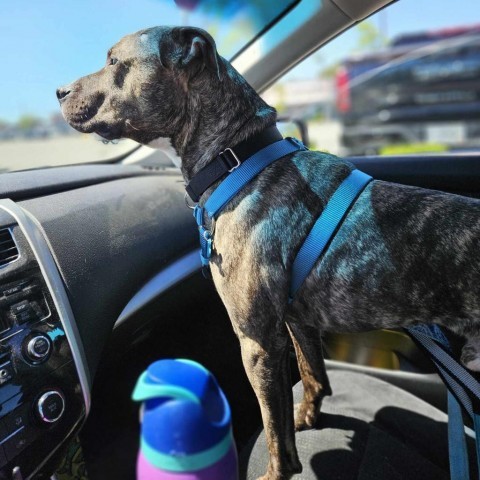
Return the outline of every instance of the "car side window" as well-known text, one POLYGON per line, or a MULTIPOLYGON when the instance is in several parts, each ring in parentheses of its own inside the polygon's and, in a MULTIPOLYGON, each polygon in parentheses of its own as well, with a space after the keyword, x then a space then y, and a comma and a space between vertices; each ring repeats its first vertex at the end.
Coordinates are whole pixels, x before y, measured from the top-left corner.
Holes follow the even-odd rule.
POLYGON ((406 0, 391 5, 333 40, 296 67, 292 71, 263 94, 264 100, 277 108, 280 117, 302 121, 307 124, 311 146, 316 149, 347 156, 421 154, 480 150, 480 10, 467 0, 461 0, 454 5, 444 0, 435 3, 433 12, 431 2, 424 0, 406 0), (416 15, 421 10, 430 11, 431 15, 416 15))

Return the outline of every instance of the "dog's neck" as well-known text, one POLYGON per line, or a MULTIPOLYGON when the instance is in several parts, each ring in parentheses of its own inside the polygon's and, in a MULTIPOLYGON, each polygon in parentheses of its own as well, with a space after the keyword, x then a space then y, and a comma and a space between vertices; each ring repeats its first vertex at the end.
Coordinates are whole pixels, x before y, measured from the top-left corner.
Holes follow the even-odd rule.
POLYGON ((243 78, 227 61, 223 61, 224 71, 222 81, 213 75, 207 80, 204 76, 197 84, 193 84, 188 96, 184 119, 183 128, 171 138, 172 144, 182 161, 181 165, 182 173, 186 182, 223 150, 233 146, 259 132, 276 122, 276 111, 262 100, 254 90, 243 78), (215 82, 215 88, 204 88, 204 81, 215 82))

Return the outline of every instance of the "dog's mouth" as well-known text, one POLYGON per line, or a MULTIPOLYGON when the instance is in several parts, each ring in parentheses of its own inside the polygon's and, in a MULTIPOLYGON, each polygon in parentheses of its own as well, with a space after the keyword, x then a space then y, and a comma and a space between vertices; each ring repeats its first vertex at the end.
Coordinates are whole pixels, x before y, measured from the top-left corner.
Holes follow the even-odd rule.
POLYGON ((91 121, 97 114, 100 108, 103 104, 105 100, 105 94, 98 93, 94 97, 89 99, 88 104, 85 99, 79 98, 69 98, 62 103, 62 112, 67 122, 74 128, 84 133, 90 133, 94 131, 93 126, 91 121))
POLYGON ((80 111, 72 113, 66 114, 68 118, 69 123, 79 125, 86 124, 90 120, 96 115, 98 111, 98 107, 94 106, 92 107, 85 107, 80 111))
POLYGON ((122 126, 119 124, 110 124, 95 117, 105 100, 104 94, 98 94, 87 106, 83 100, 72 99, 62 104, 62 112, 66 121, 75 129, 82 133, 95 133, 104 139, 110 141, 121 138, 122 134, 122 126))
POLYGON ((94 128, 92 131, 104 139, 110 141, 119 139, 122 137, 121 130, 122 130, 120 125, 108 125, 104 122, 100 122, 94 126, 94 128))

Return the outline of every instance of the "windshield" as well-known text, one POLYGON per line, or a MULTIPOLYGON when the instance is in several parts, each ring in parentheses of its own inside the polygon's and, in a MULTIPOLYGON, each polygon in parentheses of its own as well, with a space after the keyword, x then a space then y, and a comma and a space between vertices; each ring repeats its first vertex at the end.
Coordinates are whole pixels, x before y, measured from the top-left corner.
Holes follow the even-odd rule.
POLYGON ((106 144, 98 137, 78 133, 64 122, 55 94, 57 88, 103 67, 107 51, 124 35, 155 25, 193 25, 206 29, 217 41, 220 54, 230 59, 263 31, 272 22, 297 2, 292 0, 261 1, 195 0, 137 0, 117 2, 112 0, 85 0, 81 2, 54 0, 35 2, 28 0, 18 0, 3 3, 0 19, 0 44, 2 48, 2 74, 0 78, 0 172, 60 165, 116 160, 138 146, 128 139, 106 144))

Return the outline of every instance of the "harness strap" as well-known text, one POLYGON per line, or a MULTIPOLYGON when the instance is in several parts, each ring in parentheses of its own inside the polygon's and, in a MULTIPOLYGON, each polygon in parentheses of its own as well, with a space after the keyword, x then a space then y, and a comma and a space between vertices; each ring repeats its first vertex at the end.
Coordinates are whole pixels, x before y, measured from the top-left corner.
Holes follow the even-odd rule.
POLYGON ((194 202, 198 202, 202 194, 212 185, 228 173, 232 171, 256 152, 261 149, 272 143, 282 140, 282 135, 275 126, 271 126, 259 133, 243 141, 231 148, 228 148, 223 151, 193 177, 186 186, 187 193, 194 202))
POLYGON ((196 206, 193 211, 193 215, 199 228, 201 250, 200 254, 203 267, 208 267, 213 245, 213 232, 210 232, 204 225, 204 213, 211 220, 215 219, 232 198, 247 184, 269 165, 283 157, 296 151, 308 149, 301 142, 293 138, 287 138, 268 145, 255 153, 247 159, 227 176, 214 191, 205 203, 204 207, 196 206))
POLYGON ((204 207, 207 214, 210 218, 214 218, 225 206, 242 188, 267 167, 274 162, 287 155, 299 150, 306 150, 306 147, 299 141, 294 138, 289 137, 269 145, 258 151, 231 173, 215 190, 208 199, 204 207))
POLYGON ((477 464, 477 468, 480 476, 480 415, 475 413, 473 418, 476 441, 476 450, 477 464))
POLYGON ((354 170, 350 174, 342 183, 334 193, 320 216, 315 223, 299 251, 294 261, 292 269, 292 280, 290 290, 290 303, 300 287, 325 249, 328 243, 346 215, 349 209, 366 186, 372 179, 370 176, 358 170, 354 170))

